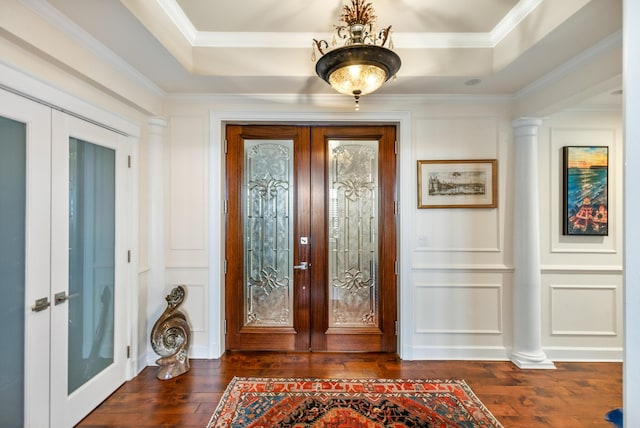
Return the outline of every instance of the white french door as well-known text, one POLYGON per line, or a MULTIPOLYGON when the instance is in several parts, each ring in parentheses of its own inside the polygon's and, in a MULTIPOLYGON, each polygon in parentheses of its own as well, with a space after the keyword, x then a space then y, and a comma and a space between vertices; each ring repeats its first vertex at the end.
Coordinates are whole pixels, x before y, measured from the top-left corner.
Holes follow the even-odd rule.
POLYGON ((0 426, 53 427, 72 427, 126 380, 128 313, 125 293, 127 281, 127 158, 129 150, 127 138, 98 126, 7 92, 0 90, 0 222, 0 276, 9 295, 0 305, 0 322, 10 324, 12 346, 4 346, 2 360, 12 362, 7 369, 0 364, 0 426))
POLYGON ((51 382, 51 426, 73 426, 123 383, 126 377, 127 315, 125 298, 127 278, 127 238, 126 231, 127 205, 127 143, 125 137, 85 121, 53 110, 52 129, 52 225, 51 244, 52 248, 51 279, 52 306, 51 317, 51 382))
POLYGON ((0 351, 0 426, 15 427, 49 427, 49 384, 50 312, 49 308, 50 276, 50 195, 49 184, 51 177, 50 163, 51 153, 50 129, 51 117, 50 109, 4 91, 0 90, 0 280, 3 297, 0 301, 0 323, 3 327, 3 344, 0 351))

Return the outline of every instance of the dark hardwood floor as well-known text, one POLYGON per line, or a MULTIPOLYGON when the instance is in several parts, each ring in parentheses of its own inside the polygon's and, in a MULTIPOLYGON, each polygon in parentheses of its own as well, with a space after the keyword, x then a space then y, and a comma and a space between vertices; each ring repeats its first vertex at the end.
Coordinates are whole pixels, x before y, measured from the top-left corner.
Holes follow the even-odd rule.
POLYGON ((395 378, 464 379, 483 403, 505 427, 560 427, 564 428, 611 427, 604 419, 605 412, 613 408, 622 406, 622 363, 556 363, 557 370, 521 370, 509 362, 433 361, 405 361, 392 354, 279 353, 243 352, 228 352, 218 360, 191 360, 191 370, 185 375, 165 381, 155 379, 157 367, 147 367, 137 377, 123 385, 80 423, 78 427, 198 427, 205 428, 226 386, 233 376, 280 377, 395 378))

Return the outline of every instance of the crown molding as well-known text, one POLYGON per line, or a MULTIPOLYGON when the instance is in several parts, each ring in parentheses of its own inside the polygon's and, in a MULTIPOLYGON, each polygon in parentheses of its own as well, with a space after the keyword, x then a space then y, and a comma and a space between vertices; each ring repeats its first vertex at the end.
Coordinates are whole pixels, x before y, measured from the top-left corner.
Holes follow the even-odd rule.
POLYGON ((610 35, 545 75, 539 79, 534 81, 514 94, 516 99, 521 99, 541 90, 569 75, 575 71, 580 69, 595 58, 622 45, 622 31, 620 30, 610 35))
POLYGON ((189 43, 193 46, 195 42, 199 37, 199 33, 188 18, 181 7, 178 4, 176 0, 156 0, 163 10, 184 36, 189 43))
POLYGON ((490 39, 493 47, 497 46, 506 36, 510 33, 528 16, 542 3, 542 0, 520 0, 494 28, 489 34, 490 39))
POLYGON ((113 69, 149 90, 156 95, 162 96, 166 95, 164 91, 149 79, 111 50, 104 45, 59 11, 48 2, 43 0, 21 0, 23 4, 30 8, 34 13, 71 39, 76 43, 86 49, 98 58, 108 63, 113 69))
MULTIPOLYGON (((175 0, 156 0, 170 19, 193 47, 238 48, 308 48, 313 38, 331 40, 331 33, 256 32, 215 32, 197 31, 184 12, 175 0)), ((483 33, 441 33, 393 32, 394 45, 397 49, 470 48, 494 48, 530 14, 541 4, 543 0, 521 0, 504 17, 491 32, 483 33)))

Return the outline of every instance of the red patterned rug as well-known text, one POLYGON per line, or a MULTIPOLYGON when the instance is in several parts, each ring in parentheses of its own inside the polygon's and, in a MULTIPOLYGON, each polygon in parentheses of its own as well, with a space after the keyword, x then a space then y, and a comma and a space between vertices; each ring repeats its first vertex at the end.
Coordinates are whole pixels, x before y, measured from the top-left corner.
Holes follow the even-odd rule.
POLYGON ((465 382, 460 380, 399 380, 377 379, 315 379, 247 378, 235 377, 228 386, 209 423, 207 428, 230 427, 287 427, 291 428, 314 427, 322 428, 419 427, 456 428, 487 427, 502 428, 500 424, 479 400, 465 382))

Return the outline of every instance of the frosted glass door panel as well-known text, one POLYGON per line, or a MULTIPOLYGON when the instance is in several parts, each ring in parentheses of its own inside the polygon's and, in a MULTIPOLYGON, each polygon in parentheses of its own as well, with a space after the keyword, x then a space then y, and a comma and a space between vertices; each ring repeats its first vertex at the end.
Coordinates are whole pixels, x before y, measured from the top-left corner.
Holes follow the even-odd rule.
POLYGON ((115 194, 115 150, 76 139, 69 138, 69 281, 68 302, 69 306, 68 377, 68 393, 70 394, 114 362, 114 302, 115 194))
POLYGON ((329 282, 328 286, 329 304, 329 327, 369 327, 378 326, 379 315, 378 310, 378 237, 378 141, 355 141, 329 140, 328 183, 328 238, 329 282))
POLYGON ((53 227, 51 232, 52 258, 51 274, 53 299, 51 315, 51 331, 55 332, 51 345, 51 395, 51 426, 74 426, 94 408, 123 383, 127 368, 127 346, 126 327, 129 321, 126 309, 128 296, 127 256, 130 245, 127 226, 129 193, 128 142, 127 137, 61 112, 53 111, 52 142, 51 207, 53 227))
POLYGON ((0 420, 0 426, 24 426, 25 320, 26 305, 25 270, 26 171, 26 125, 0 116, 0 271, 2 295, 0 302, 0 323, 3 327, 3 344, 0 348, 0 420))
POLYGON ((244 247, 245 269, 244 279, 246 300, 244 325, 255 327, 293 327, 293 321, 293 225, 293 197, 294 193, 293 176, 293 140, 245 140, 245 175, 243 188, 246 207, 244 225, 246 238, 244 247))

